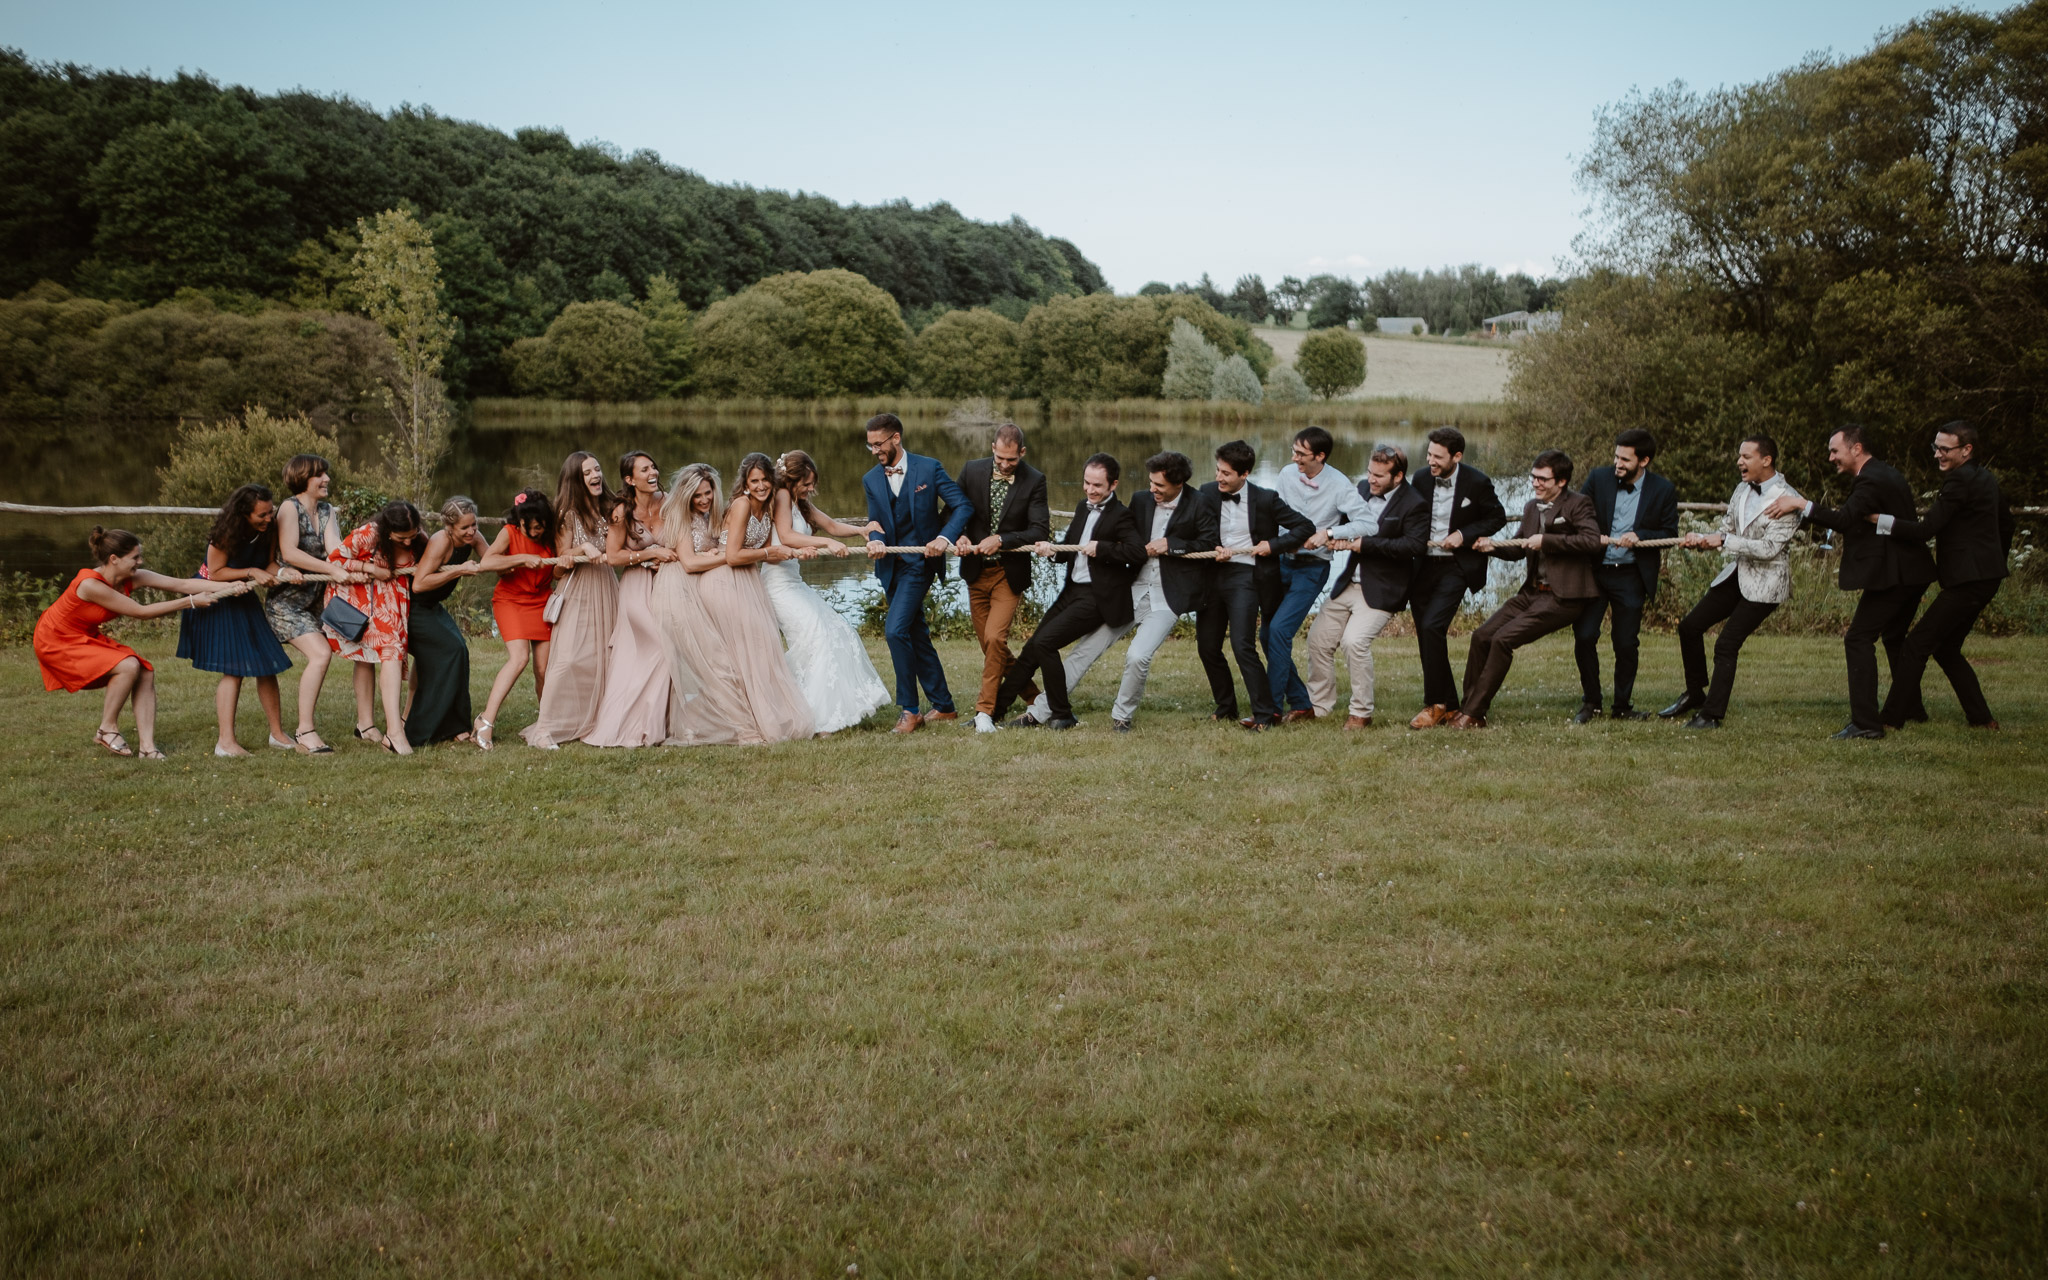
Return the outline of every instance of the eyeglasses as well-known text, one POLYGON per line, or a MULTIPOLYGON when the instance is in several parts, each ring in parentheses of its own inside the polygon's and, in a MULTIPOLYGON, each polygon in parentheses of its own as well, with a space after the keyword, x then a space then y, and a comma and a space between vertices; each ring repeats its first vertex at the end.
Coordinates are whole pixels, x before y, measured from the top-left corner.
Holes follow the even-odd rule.
POLYGON ((1945 455, 1958 452, 1965 446, 1959 444, 1951 446, 1943 446, 1937 443, 1932 446, 1932 451, 1938 455, 1945 455))

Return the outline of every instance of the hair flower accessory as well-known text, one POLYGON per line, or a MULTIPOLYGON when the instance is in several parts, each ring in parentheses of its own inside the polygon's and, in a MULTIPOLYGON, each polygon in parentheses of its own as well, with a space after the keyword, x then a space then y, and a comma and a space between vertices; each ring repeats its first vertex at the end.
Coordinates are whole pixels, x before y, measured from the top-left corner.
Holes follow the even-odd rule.
POLYGON ((514 505, 523 505, 527 500, 527 494, 522 492, 515 496, 514 505))

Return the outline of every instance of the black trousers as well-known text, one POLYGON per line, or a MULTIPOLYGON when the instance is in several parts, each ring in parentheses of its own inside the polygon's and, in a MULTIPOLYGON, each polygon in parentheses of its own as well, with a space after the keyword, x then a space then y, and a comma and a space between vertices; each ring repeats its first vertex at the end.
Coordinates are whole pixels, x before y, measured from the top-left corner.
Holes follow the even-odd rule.
POLYGON ((1709 590, 1679 624, 1678 631, 1688 695, 1706 699, 1700 713, 1715 720, 1725 718, 1736 672, 1739 653, 1748 636, 1778 607, 1776 603, 1758 603, 1747 600, 1740 595, 1737 575, 1733 574, 1709 590), (1725 622, 1715 644, 1711 682, 1705 656, 1704 637, 1709 628, 1725 622))
POLYGON ((1883 726, 1878 695, 1877 644, 1881 638, 1886 652, 1887 666, 1896 682, 1901 652, 1927 584, 1903 584, 1889 588, 1864 590, 1843 640, 1847 667, 1851 722, 1858 728, 1877 730, 1883 726))
POLYGON ((1052 718, 1073 718, 1061 649, 1096 630, 1104 621, 1090 585, 1070 584, 1054 602, 1014 663, 1010 666, 996 695, 994 716, 1002 717, 1031 684, 1034 675, 1040 676, 1052 718))
POLYGON ((1612 621, 1610 632, 1615 664, 1613 711, 1619 714, 1633 709, 1632 696, 1639 663, 1641 621, 1647 598, 1640 572, 1635 564, 1611 565, 1604 563, 1595 567, 1595 578, 1601 594, 1589 601, 1575 624, 1575 657, 1582 683, 1582 702, 1596 708, 1603 704, 1598 645, 1602 618, 1611 611, 1612 621))
POLYGON ((1448 654, 1448 631, 1457 614, 1467 589, 1463 573, 1454 558, 1425 555, 1417 560, 1410 598, 1411 615, 1416 629, 1423 680, 1423 704, 1457 707, 1459 703, 1457 681, 1448 654))
POLYGON ((1253 717, 1270 723, 1279 717, 1257 645, 1260 605, 1255 568, 1248 564, 1224 563, 1215 570, 1210 604, 1197 612, 1197 650, 1209 681, 1218 717, 1238 719, 1238 701, 1230 667, 1222 652, 1226 629, 1237 664, 1245 683, 1253 717))
POLYGON ((1880 715, 1884 724, 1896 726, 1928 718, 1921 690, 1926 663, 1931 657, 1946 674, 1971 725, 1987 724, 1994 720, 1971 664, 1962 654, 1962 646, 1982 611, 1997 593, 2000 579, 1986 579, 1944 588, 1910 632, 1893 664, 1893 684, 1880 715))

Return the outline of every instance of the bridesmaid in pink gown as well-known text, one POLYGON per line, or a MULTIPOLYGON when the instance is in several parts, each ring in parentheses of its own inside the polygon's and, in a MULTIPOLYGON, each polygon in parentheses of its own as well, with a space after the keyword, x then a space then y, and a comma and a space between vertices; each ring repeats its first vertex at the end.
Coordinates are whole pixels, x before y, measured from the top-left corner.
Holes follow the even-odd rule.
POLYGON ((611 634, 606 683, 595 730, 584 738, 585 744, 601 747, 636 747, 662 744, 669 735, 669 707, 672 683, 670 658, 654 614, 654 584, 660 567, 677 561, 677 552, 662 543, 664 498, 658 468, 649 454, 634 450, 621 459, 622 500, 609 527, 606 561, 620 569, 617 613, 611 634))

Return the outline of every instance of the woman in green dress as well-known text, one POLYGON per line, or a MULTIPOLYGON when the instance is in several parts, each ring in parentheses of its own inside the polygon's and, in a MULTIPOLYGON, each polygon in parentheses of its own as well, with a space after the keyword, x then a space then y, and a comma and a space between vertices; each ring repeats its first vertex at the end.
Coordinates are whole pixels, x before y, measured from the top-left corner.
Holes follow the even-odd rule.
POLYGON ((471 498, 455 495, 441 507, 443 528, 429 539, 415 572, 408 636, 408 651, 415 664, 415 689, 405 717, 405 738, 416 746, 441 741, 468 741, 471 737, 470 661, 466 640, 443 604, 462 579, 481 570, 481 556, 487 547, 477 530, 478 512, 471 498))

